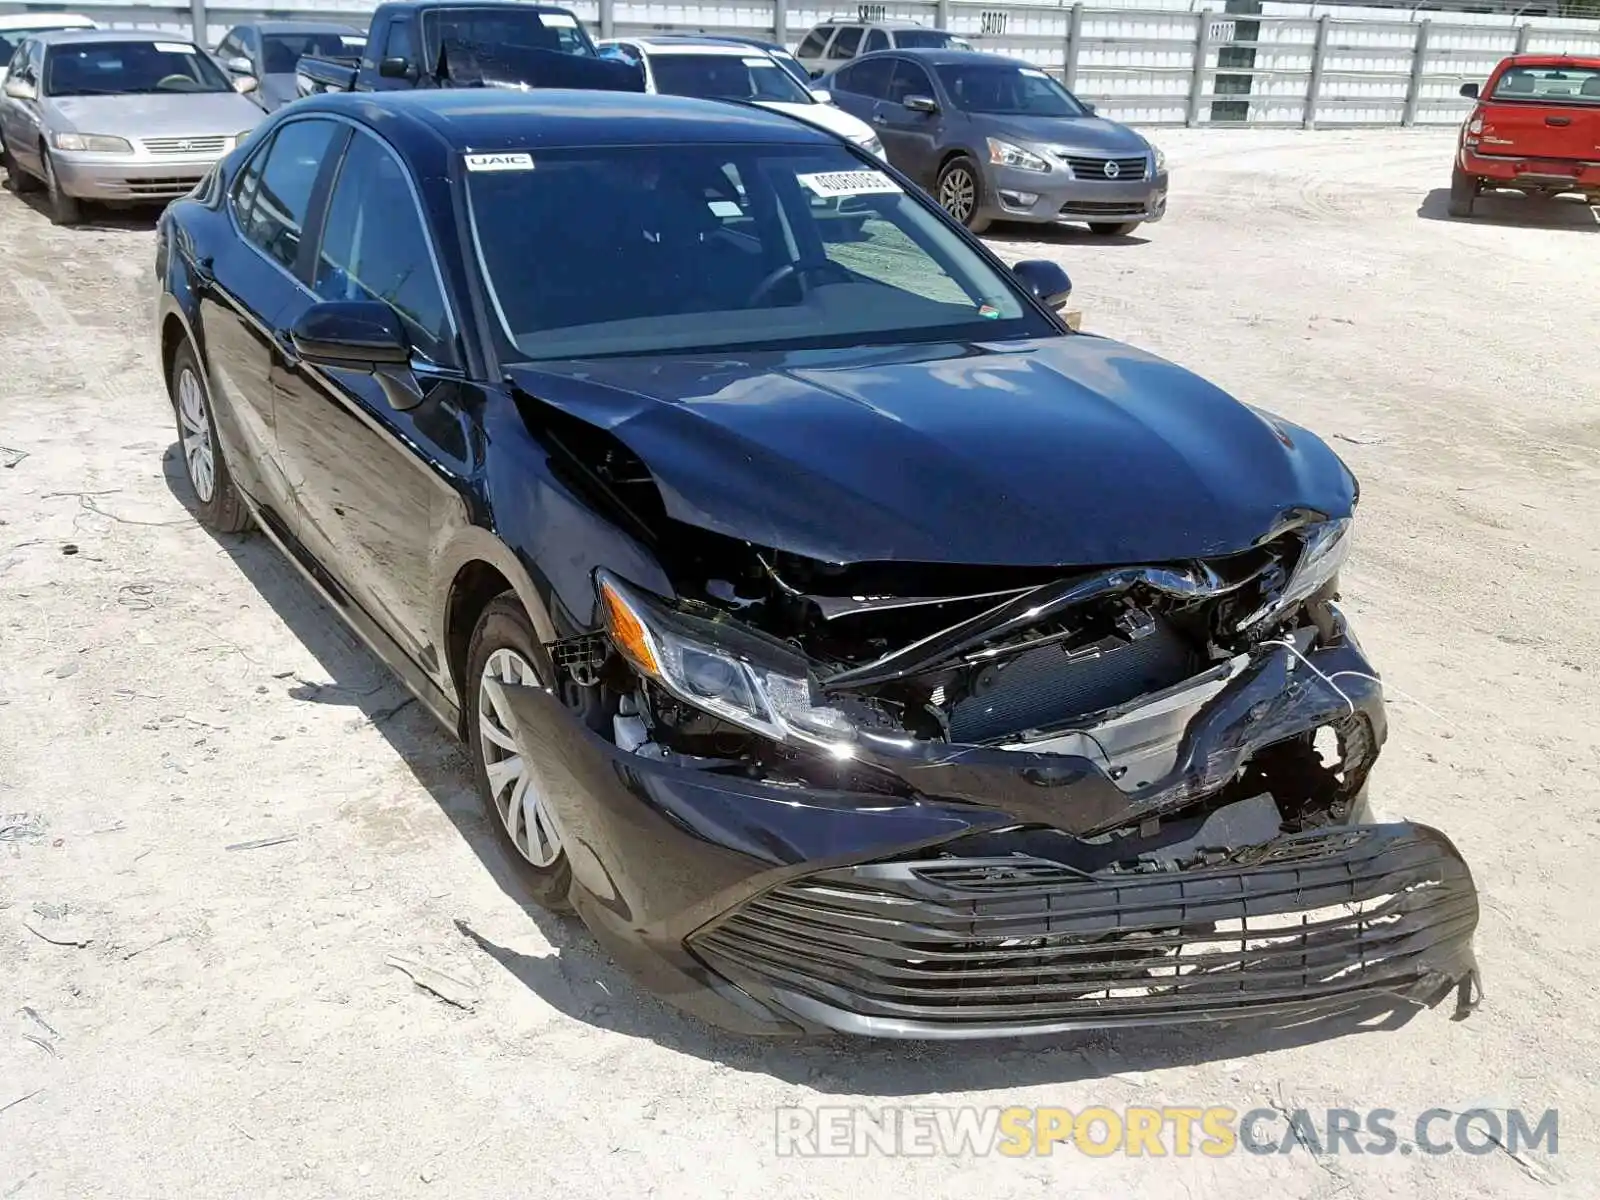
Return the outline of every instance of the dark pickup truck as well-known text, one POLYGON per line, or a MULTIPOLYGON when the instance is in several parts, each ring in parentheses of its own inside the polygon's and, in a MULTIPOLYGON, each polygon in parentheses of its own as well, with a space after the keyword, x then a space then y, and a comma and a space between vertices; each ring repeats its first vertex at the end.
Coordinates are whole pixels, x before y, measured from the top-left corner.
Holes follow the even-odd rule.
POLYGON ((634 65, 602 58, 577 16, 567 9, 503 0, 403 0, 379 5, 373 14, 363 55, 356 61, 307 55, 297 64, 296 85, 300 96, 332 91, 369 91, 446 87, 573 88, 643 92, 645 85, 641 71, 634 65))

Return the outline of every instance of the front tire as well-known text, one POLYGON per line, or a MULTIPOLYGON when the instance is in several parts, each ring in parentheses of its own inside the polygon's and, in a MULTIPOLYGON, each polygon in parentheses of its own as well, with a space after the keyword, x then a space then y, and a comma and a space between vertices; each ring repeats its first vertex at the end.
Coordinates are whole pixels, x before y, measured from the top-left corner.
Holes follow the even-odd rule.
POLYGON ((1452 218, 1467 218, 1472 216, 1475 201, 1480 189, 1479 181, 1458 166, 1453 169, 1447 212, 1452 218))
POLYGON ((515 592, 506 591, 489 603, 481 614, 469 645, 465 695, 469 747, 477 790, 494 824, 500 829, 532 899, 549 912, 571 913, 569 894, 572 875, 559 828, 547 804, 538 771, 523 761, 517 739, 517 720, 504 698, 503 683, 546 686, 554 671, 515 592))
POLYGON ((979 215, 983 201, 983 186, 981 173, 976 163, 970 157, 960 156, 953 159, 941 170, 935 188, 935 197, 940 205, 949 215, 975 234, 984 233, 991 223, 991 219, 979 215))
POLYGON ((5 169, 12 191, 19 195, 37 191, 41 185, 39 180, 22 168, 4 145, 0 143, 0 163, 5 169))
POLYGON ((202 524, 218 533, 239 533, 250 527, 251 517, 231 477, 216 437, 214 416, 203 373, 189 342, 183 341, 175 353, 169 384, 179 435, 179 446, 187 477, 197 502, 196 515, 202 524))
POLYGON ((1123 223, 1090 223, 1088 227, 1092 234, 1103 237, 1122 237, 1131 235, 1138 227, 1141 222, 1125 222, 1123 223))
POLYGON ((78 224, 82 218, 82 206, 79 200, 63 191, 50 154, 47 150, 42 150, 41 154, 51 220, 58 226, 68 226, 78 224))

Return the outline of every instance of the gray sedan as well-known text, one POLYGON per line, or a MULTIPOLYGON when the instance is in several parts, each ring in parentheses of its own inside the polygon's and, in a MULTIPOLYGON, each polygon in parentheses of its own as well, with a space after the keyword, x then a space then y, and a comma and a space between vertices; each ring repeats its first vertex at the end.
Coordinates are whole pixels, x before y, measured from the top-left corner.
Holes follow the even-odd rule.
POLYGON ((948 50, 901 50, 864 55, 822 80, 838 106, 869 122, 884 143, 890 162, 923 185, 953 217, 980 233, 996 220, 1042 223, 1086 223, 1096 235, 1126 235, 1141 223, 1160 220, 1166 209, 1168 177, 1164 154, 1127 126, 1102 118, 1043 71, 1028 64, 992 55, 948 50))
POLYGON ((348 25, 305 21, 260 21, 233 26, 219 45, 216 52, 224 67, 235 76, 256 78, 259 86, 251 95, 269 113, 297 98, 296 67, 300 58, 307 55, 355 61, 360 60, 366 39, 362 31, 348 25))
POLYGON ((53 220, 64 225, 78 221, 83 199, 104 202, 165 201, 188 193, 220 157, 228 152, 263 118, 262 110, 239 91, 209 55, 189 41, 168 33, 97 30, 32 34, 16 48, 0 100, 0 131, 4 160, 14 191, 24 192, 45 186, 53 220))

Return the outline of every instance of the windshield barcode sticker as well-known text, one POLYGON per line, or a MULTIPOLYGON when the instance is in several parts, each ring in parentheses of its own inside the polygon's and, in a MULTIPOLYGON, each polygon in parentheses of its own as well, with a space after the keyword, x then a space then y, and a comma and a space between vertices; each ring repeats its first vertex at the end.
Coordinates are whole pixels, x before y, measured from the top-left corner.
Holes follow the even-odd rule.
POLYGON ((185 44, 158 42, 153 45, 156 51, 163 53, 190 55, 196 53, 194 46, 185 44))
POLYGON ((1018 73, 1024 76, 1036 78, 1048 78, 1047 73, 1042 70, 1034 68, 1021 68, 1018 73))
POLYGON ((502 153, 500 154, 465 154, 466 169, 473 172, 484 171, 529 171, 534 169, 534 161, 529 153, 502 153))
POLYGON ((742 59, 743 65, 750 67, 763 67, 773 66, 777 65, 771 59, 756 57, 747 57, 742 59))
POLYGON ((878 194, 899 194, 902 190, 900 186, 883 173, 869 170, 809 174, 797 176, 798 182, 816 195, 825 198, 878 194))
POLYGON ((574 17, 568 14, 560 13, 538 13, 540 23, 547 27, 558 28, 576 28, 576 21, 574 17))
POLYGON ((340 35, 339 39, 343 45, 357 47, 364 46, 366 42, 365 38, 360 36, 344 35, 340 35))

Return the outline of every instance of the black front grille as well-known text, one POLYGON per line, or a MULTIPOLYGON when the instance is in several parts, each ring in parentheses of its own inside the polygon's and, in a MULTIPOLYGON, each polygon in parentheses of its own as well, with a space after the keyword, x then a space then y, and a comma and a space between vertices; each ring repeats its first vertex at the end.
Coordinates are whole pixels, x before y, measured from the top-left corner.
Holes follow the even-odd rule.
POLYGON ((1112 158, 1065 154, 1060 156, 1071 169, 1075 177, 1081 180, 1105 180, 1119 182, 1137 182, 1145 179, 1148 165, 1146 157, 1122 157, 1112 158), (1111 174, 1107 172, 1107 163, 1114 164, 1111 174))
POLYGON ((865 865, 818 873, 759 894, 689 942, 711 967, 747 987, 801 998, 851 1015, 941 1028, 1116 1024, 1236 1016, 1306 1004, 1344 1004, 1381 995, 1432 1003, 1472 971, 1470 940, 1478 919, 1477 897, 1466 865, 1444 837, 1427 827, 1399 824, 1288 837, 1284 858, 1179 871, 1076 878, 1037 859, 933 860, 865 865))
POLYGON ((1146 207, 1142 202, 1097 202, 1073 200, 1063 204, 1060 211, 1062 215, 1077 215, 1093 217, 1112 216, 1136 217, 1144 214, 1146 207))
POLYGON ((135 179, 124 181, 123 186, 130 196, 142 198, 177 198, 188 194, 200 181, 201 175, 135 179))
POLYGON ((981 670, 969 694, 951 707, 949 739, 957 743, 974 743, 1052 726, 1169 687, 1192 676, 1200 667, 1184 639, 1166 624, 1158 622, 1145 636, 1131 641, 1113 635, 1094 645, 1069 652, 1059 644, 1041 647, 981 670))

